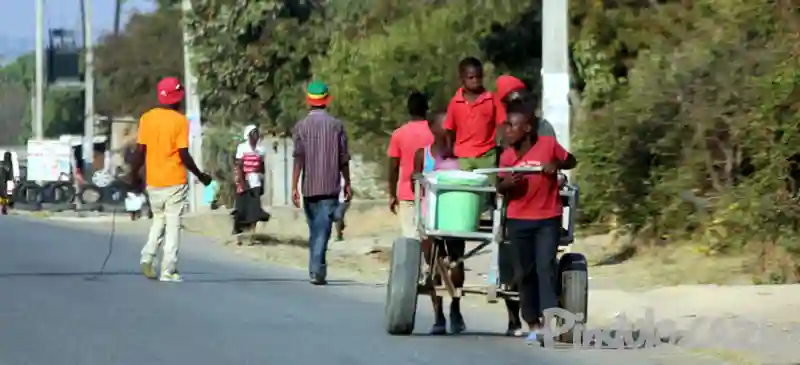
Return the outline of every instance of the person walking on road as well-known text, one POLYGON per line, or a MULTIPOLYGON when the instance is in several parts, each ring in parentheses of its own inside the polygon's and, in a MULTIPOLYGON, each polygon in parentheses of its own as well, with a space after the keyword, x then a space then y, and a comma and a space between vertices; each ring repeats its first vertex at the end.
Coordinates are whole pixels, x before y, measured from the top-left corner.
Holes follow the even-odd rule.
POLYGON ((260 143, 261 139, 259 131, 256 125, 247 125, 244 130, 243 134, 245 141, 237 146, 235 158, 235 171, 236 193, 235 207, 233 215, 235 233, 239 234, 253 231, 258 222, 265 222, 270 219, 270 215, 264 211, 261 202, 261 197, 264 192, 264 180, 266 151, 260 143))
MULTIPOLYGON (((496 95, 501 101, 502 113, 503 119, 507 119, 507 115, 506 108, 511 104, 527 103, 534 105, 538 105, 538 97, 531 92, 523 81, 515 77, 508 75, 500 75, 496 81, 496 95)), ((507 284, 511 284, 512 290, 519 290, 515 281, 513 269, 516 255, 510 245, 505 245, 500 248, 499 256, 501 281, 507 284)), ((505 298, 508 320, 506 335, 511 336, 520 336, 524 333, 522 327, 522 321, 520 317, 520 302, 516 299, 505 298)), ((542 118, 539 118, 536 123, 537 127, 536 134, 537 138, 555 138, 555 134, 554 129, 550 123, 542 118)), ((505 143, 509 143, 507 137, 505 143)))
POLYGON ((181 111, 185 90, 177 78, 167 77, 158 82, 157 89, 159 106, 141 115, 138 133, 138 144, 131 173, 134 188, 146 186, 150 201, 150 208, 153 213, 153 221, 146 244, 142 250, 140 263, 142 272, 146 277, 166 282, 182 282, 177 266, 180 241, 181 219, 188 201, 188 182, 187 169, 205 185, 209 185, 212 179, 209 175, 199 170, 189 152, 189 121, 181 111), (160 247, 164 247, 160 275, 156 275, 154 260, 160 247), (143 163, 146 167, 146 182, 142 185, 139 173, 143 163))
POLYGON ((9 183, 13 183, 15 179, 11 152, 5 151, 2 162, 0 166, 0 211, 2 215, 8 215, 8 208, 11 204, 11 192, 9 192, 9 183))
POLYGON ((308 84, 306 100, 310 110, 307 116, 296 124, 293 130, 294 160, 292 179, 292 199, 295 206, 300 207, 300 192, 303 197, 302 203, 309 228, 309 274, 312 285, 326 285, 326 251, 331 234, 334 216, 339 204, 339 195, 343 188, 345 202, 349 202, 352 198, 350 181, 348 141, 343 123, 328 113, 326 108, 331 99, 327 85, 319 81, 308 84), (298 189, 302 174, 302 188, 298 189), (344 180, 343 187, 340 179, 344 180))
POLYGON ((413 180, 415 156, 417 152, 434 142, 434 136, 431 131, 427 117, 429 107, 427 97, 419 92, 412 92, 407 99, 407 108, 409 119, 406 123, 396 129, 391 135, 387 152, 389 159, 388 179, 389 195, 389 208, 392 213, 400 217, 401 232, 404 237, 418 239, 416 210, 415 205, 415 197, 413 189, 414 184, 413 180))

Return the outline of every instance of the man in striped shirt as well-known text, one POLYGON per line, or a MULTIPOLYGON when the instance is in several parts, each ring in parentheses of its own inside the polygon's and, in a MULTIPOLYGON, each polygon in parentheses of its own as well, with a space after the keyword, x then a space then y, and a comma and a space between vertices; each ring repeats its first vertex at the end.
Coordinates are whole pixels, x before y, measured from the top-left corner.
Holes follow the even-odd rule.
POLYGON ((345 202, 349 202, 352 197, 350 182, 348 142, 343 123, 328 113, 326 107, 330 101, 327 85, 318 81, 310 83, 307 89, 307 103, 310 108, 309 114, 295 125, 293 131, 294 153, 294 165, 292 179, 292 199, 295 206, 300 208, 300 193, 303 197, 303 206, 309 228, 309 274, 312 285, 326 285, 326 254, 328 242, 331 236, 334 214, 340 204, 339 195, 343 188, 345 202), (297 189, 302 175, 301 191, 297 189), (343 187, 340 179, 344 180, 343 187))

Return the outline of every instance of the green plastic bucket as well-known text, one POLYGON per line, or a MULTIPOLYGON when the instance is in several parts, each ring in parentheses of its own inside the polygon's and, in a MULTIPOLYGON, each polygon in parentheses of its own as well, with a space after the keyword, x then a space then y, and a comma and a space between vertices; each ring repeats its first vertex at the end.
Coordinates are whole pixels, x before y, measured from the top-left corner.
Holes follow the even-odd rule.
MULTIPOLYGON (((436 228, 443 231, 468 233, 477 231, 485 193, 462 191, 443 190, 436 193, 436 228)), ((437 174, 436 185, 456 185, 476 187, 483 187, 488 185, 488 176, 471 172, 452 170, 454 171, 441 171, 437 174)))

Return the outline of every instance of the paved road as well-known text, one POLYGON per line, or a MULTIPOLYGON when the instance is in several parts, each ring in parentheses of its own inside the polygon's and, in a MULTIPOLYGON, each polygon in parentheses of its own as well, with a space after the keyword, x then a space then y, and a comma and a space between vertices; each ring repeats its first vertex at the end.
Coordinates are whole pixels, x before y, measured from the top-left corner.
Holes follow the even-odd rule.
MULTIPOLYGON (((93 229, 74 223, 53 223, 37 219, 10 216, 0 218, 0 365, 19 365, 214 364, 282 364, 369 365, 448 364, 470 365, 557 364, 707 364, 716 363, 669 351, 546 350, 533 348, 517 340, 492 335, 503 328, 498 318, 476 313, 467 313, 473 334, 443 338, 426 336, 390 337, 384 333, 382 318, 382 288, 346 281, 334 282, 329 287, 313 287, 305 282, 303 272, 246 261, 202 238, 187 236, 182 252, 182 267, 186 282, 179 284, 160 283, 147 280, 137 274, 138 251, 144 235, 124 228, 117 236, 106 275, 89 281, 92 272, 98 269, 106 253, 109 223, 93 223, 93 229)), ((430 324, 430 317, 422 314, 417 327, 424 331, 430 324)))

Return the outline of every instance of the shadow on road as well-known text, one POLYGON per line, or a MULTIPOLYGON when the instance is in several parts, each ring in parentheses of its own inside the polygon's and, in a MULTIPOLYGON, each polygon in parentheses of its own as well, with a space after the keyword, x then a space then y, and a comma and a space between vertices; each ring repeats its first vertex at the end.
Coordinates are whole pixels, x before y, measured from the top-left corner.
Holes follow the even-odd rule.
POLYGON ((137 271, 126 271, 104 272, 99 275, 96 271, 94 272, 28 272, 6 273, 0 273, 0 279, 6 278, 25 277, 65 277, 96 276, 120 276, 141 275, 141 273, 137 271))
MULTIPOLYGON (((222 284, 229 283, 299 283, 308 284, 308 279, 298 278, 274 277, 240 277, 229 274, 202 272, 181 272, 185 284, 200 283, 218 283, 222 284)), ((96 272, 10 272, 4 273, 0 272, 0 280, 6 279, 32 277, 51 278, 63 278, 82 277, 93 280, 105 277, 138 276, 142 276, 141 272, 132 270, 127 271, 113 271, 100 273, 96 272)), ((327 286, 349 286, 382 287, 386 284, 374 283, 364 283, 352 280, 329 280, 327 286)))
POLYGON ((419 337, 442 338, 454 338, 475 337, 502 337, 515 338, 506 335, 501 332, 494 332, 478 331, 472 332, 469 331, 456 334, 449 333, 445 335, 436 335, 428 333, 412 333, 409 337, 419 337))
MULTIPOLYGON (((273 282, 300 283, 309 284, 309 280, 301 278, 261 277, 221 277, 195 278, 187 276, 185 279, 184 283, 269 283, 273 282)), ((328 280, 327 286, 359 286, 380 287, 384 284, 365 283, 349 280, 328 280)))

